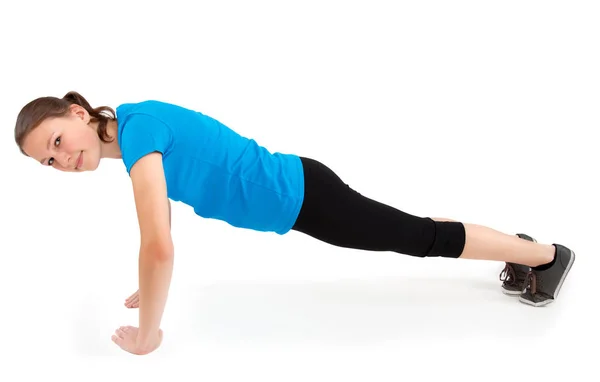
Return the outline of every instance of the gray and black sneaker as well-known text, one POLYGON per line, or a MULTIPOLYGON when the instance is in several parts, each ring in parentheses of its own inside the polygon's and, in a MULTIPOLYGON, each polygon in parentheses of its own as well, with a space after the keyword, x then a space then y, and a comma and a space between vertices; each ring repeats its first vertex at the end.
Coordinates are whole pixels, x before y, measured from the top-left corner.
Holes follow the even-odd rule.
POLYGON ((543 306, 555 301, 563 284, 565 279, 571 268, 575 259, 575 253, 565 246, 558 244, 553 244, 555 248, 555 258, 549 265, 532 268, 526 278, 526 290, 520 295, 519 300, 524 303, 538 307, 543 306), (544 268, 540 271, 538 268, 544 268))
MULTIPOLYGON (((502 292, 511 296, 520 296, 524 291, 526 286, 525 283, 527 276, 530 270, 530 266, 507 262, 499 277, 502 282, 502 292)), ((538 242, 535 239, 525 234, 520 233, 516 235, 522 239, 534 242, 538 242)))

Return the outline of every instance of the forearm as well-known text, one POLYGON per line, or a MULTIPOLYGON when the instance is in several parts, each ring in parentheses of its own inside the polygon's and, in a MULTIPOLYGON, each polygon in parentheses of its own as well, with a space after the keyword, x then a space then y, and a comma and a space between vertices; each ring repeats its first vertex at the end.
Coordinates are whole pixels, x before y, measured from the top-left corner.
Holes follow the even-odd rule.
POLYGON ((166 305, 173 267, 173 254, 172 250, 166 250, 146 249, 142 248, 140 252, 139 261, 139 329, 137 341, 138 345, 143 348, 152 338, 158 334, 163 313, 166 305))

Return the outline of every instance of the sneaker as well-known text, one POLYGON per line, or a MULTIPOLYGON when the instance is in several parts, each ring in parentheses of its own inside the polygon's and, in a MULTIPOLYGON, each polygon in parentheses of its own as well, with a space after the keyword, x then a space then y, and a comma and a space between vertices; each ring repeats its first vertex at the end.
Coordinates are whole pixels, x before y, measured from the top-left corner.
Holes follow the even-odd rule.
POLYGON ((526 288, 519 298, 521 302, 538 307, 543 306, 555 301, 563 284, 565 279, 571 268, 575 259, 575 253, 565 246, 558 244, 553 244, 555 248, 555 262, 550 268, 543 270, 537 270, 532 268, 528 274, 526 288))
MULTIPOLYGON (((502 293, 512 296, 519 296, 525 291, 525 283, 527 276, 530 271, 530 266, 507 262, 499 277, 502 282, 502 293)), ((516 235, 522 239, 534 242, 538 242, 535 239, 525 234, 520 233, 516 235)))

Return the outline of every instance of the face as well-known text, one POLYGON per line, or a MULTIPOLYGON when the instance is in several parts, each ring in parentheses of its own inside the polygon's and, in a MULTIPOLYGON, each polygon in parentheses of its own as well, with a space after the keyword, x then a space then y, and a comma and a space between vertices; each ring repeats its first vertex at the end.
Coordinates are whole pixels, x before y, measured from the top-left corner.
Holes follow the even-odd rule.
POLYGON ((23 149, 29 156, 42 164, 62 171, 71 172, 93 171, 98 167, 101 157, 101 142, 94 127, 88 124, 90 118, 85 109, 77 105, 72 105, 69 114, 63 117, 47 119, 29 133, 24 142, 23 149))

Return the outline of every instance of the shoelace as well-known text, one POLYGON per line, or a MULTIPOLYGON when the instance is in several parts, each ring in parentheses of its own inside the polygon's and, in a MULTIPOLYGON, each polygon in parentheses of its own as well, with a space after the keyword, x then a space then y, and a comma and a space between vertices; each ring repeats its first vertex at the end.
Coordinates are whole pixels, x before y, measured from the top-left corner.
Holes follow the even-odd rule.
POLYGON ((501 281, 505 282, 510 285, 515 285, 517 281, 516 274, 514 269, 510 264, 506 264, 504 269, 501 272, 499 276, 500 280, 501 281))
POLYGON ((530 271, 527 275, 526 280, 526 288, 530 290, 532 295, 535 295, 537 291, 537 278, 535 273, 530 271))

